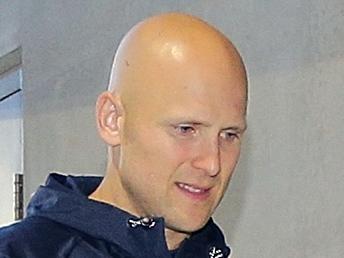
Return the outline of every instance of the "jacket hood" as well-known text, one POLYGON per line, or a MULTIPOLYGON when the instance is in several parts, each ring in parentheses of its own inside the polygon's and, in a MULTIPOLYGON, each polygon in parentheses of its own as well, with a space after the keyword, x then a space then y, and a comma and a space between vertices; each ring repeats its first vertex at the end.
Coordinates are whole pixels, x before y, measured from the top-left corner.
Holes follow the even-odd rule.
MULTIPOLYGON (((80 231, 96 238, 104 240, 119 246, 135 257, 170 257, 165 238, 164 229, 164 218, 153 218, 148 221, 137 217, 111 205, 89 199, 88 197, 98 186, 102 182, 102 177, 84 176, 66 176, 54 173, 48 177, 45 186, 40 186, 32 198, 28 206, 27 212, 27 216, 41 216, 80 231)), ((184 241, 180 247, 178 253, 183 253, 180 257, 186 258, 190 257, 203 257, 194 254, 201 253, 208 253, 211 258, 228 256, 230 249, 226 246, 223 235, 220 230, 210 218, 210 221, 200 230, 192 234, 192 236, 184 241), (220 249, 224 256, 211 256, 211 252, 215 252, 220 249)))

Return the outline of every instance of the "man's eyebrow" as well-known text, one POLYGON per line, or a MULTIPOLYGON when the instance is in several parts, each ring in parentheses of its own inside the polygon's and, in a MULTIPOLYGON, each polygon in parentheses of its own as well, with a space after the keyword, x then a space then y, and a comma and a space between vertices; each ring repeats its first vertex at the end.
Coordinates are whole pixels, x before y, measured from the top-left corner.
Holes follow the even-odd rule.
MULTIPOLYGON (((172 118, 171 120, 167 120, 164 122, 167 122, 169 124, 187 124, 198 125, 202 125, 206 127, 210 127, 211 125, 211 123, 206 121, 206 120, 201 119, 197 119, 189 117, 178 117, 176 118, 172 118)), ((247 126, 246 122, 241 123, 241 122, 238 123, 234 123, 237 125, 232 125, 224 127, 222 130, 231 130, 242 133, 242 132, 246 131, 247 127, 247 126)))
POLYGON ((246 123, 245 125, 241 126, 232 126, 226 127, 222 130, 230 130, 235 131, 239 133, 242 133, 246 131, 247 127, 246 123))
POLYGON ((203 125, 207 127, 211 126, 211 123, 208 122, 202 119, 197 119, 189 117, 176 117, 169 120, 165 120, 169 123, 172 124, 188 124, 199 125, 203 125))

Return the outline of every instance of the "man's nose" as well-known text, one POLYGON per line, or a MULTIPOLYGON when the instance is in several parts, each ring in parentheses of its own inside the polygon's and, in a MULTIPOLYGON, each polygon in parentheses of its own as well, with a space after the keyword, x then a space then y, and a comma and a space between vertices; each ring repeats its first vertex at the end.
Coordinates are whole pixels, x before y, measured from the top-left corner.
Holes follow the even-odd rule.
POLYGON ((211 143, 202 144, 202 145, 198 147, 200 148, 197 153, 197 154, 192 161, 192 165, 196 168, 205 171, 209 176, 213 177, 217 175, 220 171, 221 167, 220 151, 220 147, 218 141, 215 141, 211 143))

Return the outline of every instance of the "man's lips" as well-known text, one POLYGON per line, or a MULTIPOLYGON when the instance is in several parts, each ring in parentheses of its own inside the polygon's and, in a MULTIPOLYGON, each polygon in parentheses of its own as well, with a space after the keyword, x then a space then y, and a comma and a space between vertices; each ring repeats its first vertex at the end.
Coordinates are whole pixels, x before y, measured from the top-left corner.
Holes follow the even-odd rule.
POLYGON ((197 199, 204 199, 208 197, 209 196, 211 187, 203 187, 191 184, 183 183, 180 182, 176 183, 177 187, 183 192, 185 193, 190 197, 197 199))
POLYGON ((204 188, 189 184, 181 183, 177 183, 177 186, 182 189, 188 191, 192 193, 203 193, 209 190, 209 188, 204 188))

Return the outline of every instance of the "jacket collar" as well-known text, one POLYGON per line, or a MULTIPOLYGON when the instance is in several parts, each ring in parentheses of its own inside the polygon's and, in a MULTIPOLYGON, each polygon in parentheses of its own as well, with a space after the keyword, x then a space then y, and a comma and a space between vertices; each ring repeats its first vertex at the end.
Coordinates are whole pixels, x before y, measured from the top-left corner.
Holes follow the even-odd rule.
MULTIPOLYGON (((65 176, 53 173, 49 176, 45 186, 40 186, 29 204, 27 212, 28 216, 42 216, 78 230, 94 237, 100 239, 116 244, 135 257, 170 257, 165 238, 164 229, 164 218, 143 219, 132 215, 120 209, 110 205, 88 199, 88 195, 92 193, 100 183, 102 179, 101 177, 85 177, 65 176)), ((206 226, 193 234, 190 238, 185 240, 180 247, 176 257, 191 258, 191 257, 210 258, 216 258, 225 257, 229 254, 230 250, 226 245, 222 234, 220 230, 210 218, 206 226)))

